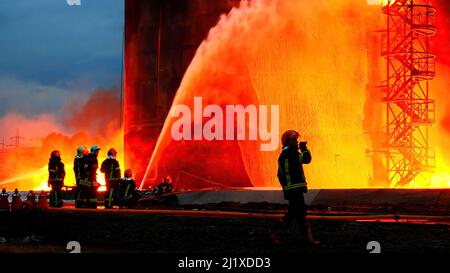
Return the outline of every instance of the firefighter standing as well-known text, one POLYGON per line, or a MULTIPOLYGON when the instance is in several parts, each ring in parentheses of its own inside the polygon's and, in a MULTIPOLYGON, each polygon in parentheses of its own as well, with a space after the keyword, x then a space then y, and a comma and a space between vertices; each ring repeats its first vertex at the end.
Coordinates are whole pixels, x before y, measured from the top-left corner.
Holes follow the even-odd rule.
POLYGON ((74 161, 73 168, 76 180, 75 204, 76 209, 77 208, 81 208, 82 207, 86 200, 86 190, 87 192, 86 186, 81 185, 80 183, 83 177, 83 171, 85 155, 86 157, 89 153, 86 147, 82 145, 77 148, 77 154, 74 159, 74 161))
POLYGON ((48 165, 48 170, 49 174, 48 179, 48 185, 51 186, 50 199, 50 207, 63 207, 63 202, 61 194, 62 192, 62 188, 64 185, 64 179, 66 174, 64 165, 61 159, 61 155, 60 151, 55 150, 51 154, 48 165))
POLYGON ((283 148, 278 160, 278 173, 277 175, 280 183, 283 188, 284 198, 289 202, 288 211, 283 218, 275 223, 270 231, 270 238, 274 244, 280 244, 279 237, 279 233, 287 226, 297 219, 303 236, 308 244, 317 245, 321 243, 313 239, 311 228, 306 219, 306 206, 303 194, 307 192, 307 183, 302 164, 310 164, 312 158, 310 152, 306 146, 307 142, 300 142, 300 147, 298 145, 298 141, 299 133, 290 129, 284 133, 282 137, 282 142, 283 148), (300 152, 297 150, 300 148, 300 152))
POLYGON ((121 178, 121 172, 119 162, 116 160, 117 152, 113 147, 108 152, 107 159, 102 162, 100 171, 105 175, 106 188, 105 199, 105 208, 111 208, 116 203, 117 195, 117 190, 120 178, 121 178))
POLYGON ((84 166, 82 175, 82 179, 80 180, 80 184, 86 187, 87 207, 90 208, 97 208, 97 190, 99 186, 97 179, 98 160, 97 158, 101 148, 97 145, 93 145, 90 150, 90 153, 84 157, 84 166))
POLYGON ((124 178, 120 180, 118 187, 117 197, 118 201, 118 204, 120 207, 125 206, 129 208, 134 207, 139 198, 139 194, 136 190, 136 185, 134 180, 132 177, 132 171, 131 169, 127 169, 124 174, 124 178))
POLYGON ((7 193, 5 188, 3 188, 0 194, 0 212, 3 211, 10 211, 10 206, 8 198, 9 198, 9 194, 7 193))

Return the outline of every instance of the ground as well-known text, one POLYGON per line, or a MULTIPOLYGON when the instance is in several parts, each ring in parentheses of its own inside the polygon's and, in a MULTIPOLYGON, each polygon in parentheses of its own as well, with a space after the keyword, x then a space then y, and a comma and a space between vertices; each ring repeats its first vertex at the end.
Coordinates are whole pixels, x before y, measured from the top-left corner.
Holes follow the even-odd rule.
POLYGON ((49 211, 18 214, 6 213, 0 214, 0 252, 68 252, 65 245, 70 241, 79 241, 83 252, 111 252, 182 253, 232 254, 249 253, 259 254, 268 253, 272 254, 281 253, 367 253, 366 246, 369 241, 379 241, 383 253, 450 253, 450 226, 446 224, 415 224, 321 220, 311 221, 316 238, 323 243, 317 247, 307 247, 302 244, 300 234, 295 224, 282 234, 282 246, 273 246, 268 242, 266 234, 274 220, 262 218, 220 218, 175 216, 127 213, 71 212, 65 213, 49 211))

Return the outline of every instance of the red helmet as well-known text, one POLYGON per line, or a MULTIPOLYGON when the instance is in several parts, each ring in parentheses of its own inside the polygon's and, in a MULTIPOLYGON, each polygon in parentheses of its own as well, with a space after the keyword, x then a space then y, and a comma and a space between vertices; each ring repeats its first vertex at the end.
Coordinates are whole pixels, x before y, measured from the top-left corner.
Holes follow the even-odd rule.
POLYGON ((112 156, 116 156, 117 155, 117 151, 113 148, 112 148, 108 150, 108 155, 112 156))
POLYGON ((58 150, 54 150, 53 152, 52 150, 51 157, 57 156, 60 157, 61 156, 61 152, 58 150))
POLYGON ((169 176, 167 176, 163 178, 163 182, 165 182, 171 184, 172 182, 172 178, 169 176))
POLYGON ((133 173, 132 175, 132 170, 130 169, 126 169, 124 174, 125 178, 132 178, 132 177, 133 173))
POLYGON ((282 136, 282 144, 283 146, 287 146, 291 144, 294 141, 300 137, 298 136, 300 136, 298 132, 294 130, 289 130, 285 132, 284 132, 282 136))

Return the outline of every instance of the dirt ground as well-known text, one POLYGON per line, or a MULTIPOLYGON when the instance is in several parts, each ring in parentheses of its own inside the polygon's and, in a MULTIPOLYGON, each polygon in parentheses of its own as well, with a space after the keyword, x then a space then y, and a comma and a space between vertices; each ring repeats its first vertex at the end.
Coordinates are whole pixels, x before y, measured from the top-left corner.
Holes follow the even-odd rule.
POLYGON ((6 213, 0 214, 0 252, 5 253, 15 252, 19 253, 68 252, 65 247, 69 241, 79 241, 83 253, 115 253, 119 252, 136 253, 182 253, 233 254, 322 253, 367 253, 366 246, 369 241, 379 241, 383 253, 450 253, 450 226, 442 224, 427 225, 423 224, 332 221, 311 221, 316 238, 323 243, 317 247, 307 247, 302 244, 300 234, 295 224, 282 234, 283 245, 275 247, 269 243, 266 234, 273 221, 272 219, 235 218, 231 219, 122 213, 118 214, 105 214, 94 212, 74 212, 66 213, 40 212, 16 214, 6 213))

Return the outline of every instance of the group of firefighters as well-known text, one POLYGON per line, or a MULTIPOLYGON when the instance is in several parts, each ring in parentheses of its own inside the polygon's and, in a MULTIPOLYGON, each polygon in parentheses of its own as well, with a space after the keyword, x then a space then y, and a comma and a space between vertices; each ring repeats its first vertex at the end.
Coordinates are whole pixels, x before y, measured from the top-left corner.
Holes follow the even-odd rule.
MULTIPOLYGON (((282 135, 282 151, 278 159, 278 171, 277 176, 283 190, 284 196, 288 203, 288 211, 285 216, 275 223, 269 232, 269 236, 273 244, 280 244, 279 236, 282 230, 296 220, 298 221, 300 228, 306 242, 313 245, 320 244, 314 238, 309 224, 306 218, 306 206, 303 194, 307 192, 307 183, 302 164, 309 164, 312 158, 306 142, 298 142, 299 132, 290 129, 282 135)), ((74 170, 76 178, 76 207, 97 208, 97 192, 98 186, 96 174, 98 167, 98 156, 100 148, 97 144, 91 147, 90 154, 84 146, 79 146, 74 162, 74 170)), ((121 173, 119 163, 116 159, 117 152, 113 148, 108 151, 108 157, 103 162, 100 169, 105 175, 106 186, 105 207, 110 209, 113 205, 128 206, 137 201, 136 185, 132 178, 131 170, 126 170, 124 178, 121 178, 121 173)), ((50 204, 56 207, 62 206, 61 191, 65 175, 64 165, 61 160, 61 155, 59 151, 53 151, 49 163, 49 184, 53 187, 50 199, 50 204)), ((162 182, 155 190, 156 195, 172 191, 170 177, 165 177, 162 182)))
MULTIPOLYGON (((76 180, 75 203, 75 208, 97 208, 97 191, 100 185, 97 180, 97 171, 99 167, 98 156, 101 149, 98 145, 93 145, 89 151, 85 146, 79 146, 74 161, 73 168, 76 180)), ((121 177, 121 171, 119 163, 116 158, 118 152, 112 147, 108 152, 107 158, 101 163, 100 170, 105 176, 106 189, 104 201, 105 208, 111 208, 115 205, 121 207, 132 207, 137 201, 139 197, 131 169, 125 170, 124 177, 121 177)), ((64 179, 66 174, 64 164, 61 159, 61 152, 56 150, 51 153, 48 165, 49 176, 48 177, 48 183, 51 188, 49 203, 51 207, 63 207, 62 190, 64 183, 64 179)))

